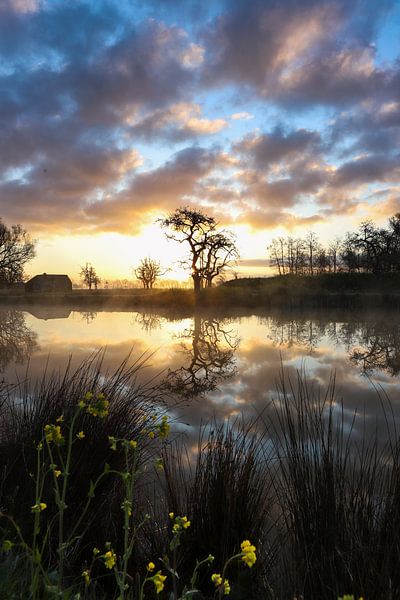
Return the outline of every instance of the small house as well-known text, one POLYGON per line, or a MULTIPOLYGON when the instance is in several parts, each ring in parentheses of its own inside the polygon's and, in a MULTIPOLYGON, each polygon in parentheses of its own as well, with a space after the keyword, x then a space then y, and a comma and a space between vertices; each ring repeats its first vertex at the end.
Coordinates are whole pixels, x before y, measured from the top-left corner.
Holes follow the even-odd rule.
POLYGON ((72 283, 70 279, 67 275, 42 273, 44 274, 33 276, 25 285, 25 291, 28 293, 49 293, 72 292, 72 283))

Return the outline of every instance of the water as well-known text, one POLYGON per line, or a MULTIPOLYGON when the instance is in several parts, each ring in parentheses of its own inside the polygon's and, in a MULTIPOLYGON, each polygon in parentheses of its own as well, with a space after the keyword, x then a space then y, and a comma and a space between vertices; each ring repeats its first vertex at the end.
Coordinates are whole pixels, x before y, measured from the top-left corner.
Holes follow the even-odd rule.
POLYGON ((335 313, 266 315, 221 319, 200 316, 177 320, 170 320, 159 315, 133 312, 79 312, 61 308, 34 307, 31 312, 0 308, 0 379, 8 383, 40 377, 45 369, 63 371, 69 358, 75 366, 101 348, 106 348, 104 368, 114 370, 131 351, 133 360, 143 354, 149 354, 146 367, 141 374, 142 380, 160 379, 175 399, 170 401, 172 414, 184 424, 195 439, 199 425, 213 418, 223 420, 243 414, 247 418, 271 410, 271 398, 278 398, 277 389, 281 371, 295 384, 298 371, 303 371, 311 388, 325 390, 334 375, 338 403, 343 400, 345 415, 350 424, 354 410, 363 414, 363 427, 374 429, 377 423, 384 429, 385 425, 379 396, 390 398, 395 415, 399 414, 400 362, 400 324, 396 315, 378 312, 361 315, 335 313))

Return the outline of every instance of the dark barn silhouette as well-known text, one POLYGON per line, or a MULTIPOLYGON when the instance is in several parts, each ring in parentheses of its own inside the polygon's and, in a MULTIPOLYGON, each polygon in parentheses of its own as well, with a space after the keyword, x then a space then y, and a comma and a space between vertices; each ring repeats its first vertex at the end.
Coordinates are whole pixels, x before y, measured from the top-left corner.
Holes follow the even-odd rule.
POLYGON ((72 283, 70 279, 67 275, 57 274, 48 274, 44 273, 44 274, 33 276, 25 285, 25 289, 27 293, 38 292, 48 292, 52 293, 57 292, 68 292, 72 291, 72 283))

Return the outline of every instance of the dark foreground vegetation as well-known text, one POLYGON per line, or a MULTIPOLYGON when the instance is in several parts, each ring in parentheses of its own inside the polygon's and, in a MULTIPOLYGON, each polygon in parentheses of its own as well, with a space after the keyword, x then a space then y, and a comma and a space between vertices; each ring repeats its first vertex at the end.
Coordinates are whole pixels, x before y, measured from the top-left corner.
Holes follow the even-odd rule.
POLYGON ((163 404, 164 393, 156 385, 138 386, 136 377, 145 357, 129 367, 126 361, 115 373, 103 374, 99 355, 81 365, 76 371, 46 376, 36 385, 25 382, 11 389, 4 385, 0 389, 1 531, 3 543, 0 559, 0 599, 99 598, 208 598, 225 596, 235 599, 336 599, 346 593, 370 599, 394 600, 400 596, 400 444, 389 402, 381 398, 388 429, 381 433, 368 426, 362 415, 345 420, 345 411, 336 397, 333 383, 324 393, 309 388, 304 376, 291 383, 281 377, 271 417, 256 415, 252 424, 237 420, 222 424, 210 423, 200 431, 197 451, 185 445, 185 436, 169 435, 163 404), (257 561, 250 570, 244 560, 240 544, 247 539, 257 548, 257 561), (205 560, 192 587, 188 586, 197 560, 205 560), (219 586, 210 578, 213 573, 229 578, 229 586, 219 586), (56 492, 68 476, 68 485, 62 498, 56 492), (66 466, 62 461, 69 446, 72 450, 66 466), (223 566, 234 554, 235 558, 223 573, 223 566), (135 540, 127 554, 127 542, 135 540))

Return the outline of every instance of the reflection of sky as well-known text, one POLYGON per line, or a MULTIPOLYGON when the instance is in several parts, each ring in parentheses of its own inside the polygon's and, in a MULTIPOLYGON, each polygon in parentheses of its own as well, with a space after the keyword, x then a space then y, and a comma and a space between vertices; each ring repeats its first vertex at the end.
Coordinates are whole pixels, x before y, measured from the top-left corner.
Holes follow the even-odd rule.
MULTIPOLYGON (((359 366, 350 361, 344 329, 347 323, 325 323, 302 320, 296 331, 301 334, 299 339, 282 335, 283 330, 294 331, 288 322, 281 318, 278 328, 274 319, 260 319, 253 316, 221 322, 221 328, 234 334, 240 341, 234 359, 237 371, 233 377, 220 382, 218 388, 200 399, 194 398, 172 409, 173 415, 188 426, 188 434, 194 443, 200 425, 214 417, 223 420, 242 414, 247 418, 266 410, 268 415, 270 400, 277 397, 282 362, 284 374, 292 381, 295 390, 298 370, 305 374, 311 388, 323 394, 332 376, 336 375, 336 393, 338 402, 343 400, 346 420, 351 421, 354 411, 364 412, 367 421, 373 429, 376 421, 385 425, 375 385, 388 394, 396 411, 399 379, 382 370, 372 373, 372 381, 361 372, 359 366), (314 338, 310 342, 307 327, 312 329, 314 338), (334 340, 331 331, 337 332, 334 340)), ((80 312, 71 312, 69 318, 43 320, 26 313, 26 325, 37 334, 37 344, 30 358, 29 371, 33 378, 40 376, 48 360, 48 371, 64 368, 69 357, 72 356, 73 365, 77 365, 95 351, 106 347, 104 367, 110 371, 117 368, 130 351, 134 360, 145 352, 152 353, 141 376, 145 382, 156 375, 162 378, 168 370, 180 369, 187 359, 187 351, 191 349, 191 341, 181 336, 193 327, 193 319, 171 321, 162 317, 152 321, 156 326, 152 331, 143 327, 144 317, 138 313, 118 312, 101 312, 92 314, 92 320, 88 320, 80 312)), ((9 364, 4 374, 5 380, 11 381, 25 373, 26 365, 9 364)))

